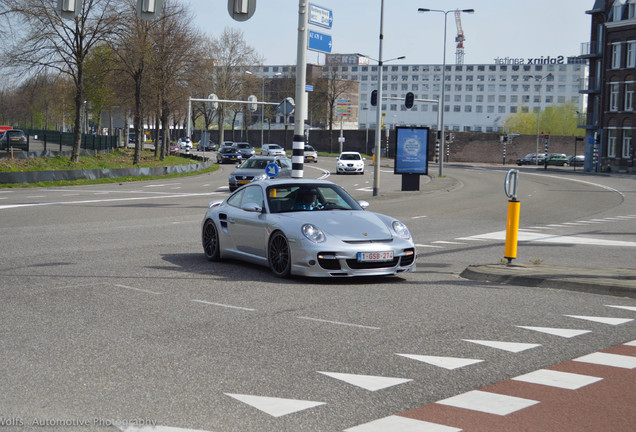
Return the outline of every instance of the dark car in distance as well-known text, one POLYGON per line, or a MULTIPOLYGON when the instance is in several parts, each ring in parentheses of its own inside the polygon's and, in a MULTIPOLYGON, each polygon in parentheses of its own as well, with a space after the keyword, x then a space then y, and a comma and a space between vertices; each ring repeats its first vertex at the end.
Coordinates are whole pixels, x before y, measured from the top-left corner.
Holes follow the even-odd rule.
POLYGON ((548 156, 547 161, 547 165, 562 166, 567 166, 568 164, 568 159, 565 154, 551 153, 548 156))
POLYGON ((242 161, 242 157, 236 148, 232 147, 223 147, 218 150, 216 158, 218 164, 227 163, 231 163, 238 162, 242 161))
POLYGON ((585 161, 585 155, 575 155, 577 156, 572 155, 567 158, 568 160, 568 165, 571 166, 583 166, 585 161))
POLYGON ((248 143, 244 142, 238 142, 233 145, 238 151, 241 155, 243 160, 247 159, 255 155, 255 151, 253 147, 248 143))
POLYGON ((28 143, 27 138, 23 130, 16 129, 11 129, 4 132, 4 133, 0 138, 0 147, 7 150, 12 147, 27 151, 28 149, 28 143))
POLYGON ((540 153, 539 152, 538 157, 536 153, 530 153, 523 157, 516 160, 516 164, 519 166, 526 165, 544 165, 545 155, 544 153, 540 153), (537 160, 538 158, 538 162, 537 164, 537 160))

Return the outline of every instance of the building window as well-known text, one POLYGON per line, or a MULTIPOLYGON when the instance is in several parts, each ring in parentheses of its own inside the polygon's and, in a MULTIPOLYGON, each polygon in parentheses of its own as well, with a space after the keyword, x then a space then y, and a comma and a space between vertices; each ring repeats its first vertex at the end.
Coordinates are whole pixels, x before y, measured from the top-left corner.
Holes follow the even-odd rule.
MULTIPOLYGON (((628 68, 632 68, 636 67, 636 41, 629 41, 627 44, 627 52, 626 65, 628 68)), ((636 3, 631 4, 636 6, 636 3)))
POLYGON ((622 155, 623 159, 631 159, 631 148, 632 134, 632 130, 630 129, 623 129, 623 148, 622 155))
POLYGON ((479 113, 483 113, 483 106, 481 105, 477 105, 476 108, 476 112, 479 113))
POLYGON ((619 43, 614 43, 616 44, 612 44, 612 57, 611 68, 614 69, 619 69, 621 66, 621 44, 619 43))
POLYGON ((615 129, 607 129, 608 141, 608 157, 612 158, 616 157, 616 150, 617 130, 615 129))
POLYGON ((611 83, 610 86, 610 103, 609 110, 612 111, 618 111, 618 104, 619 88, 619 84, 617 83, 611 83))
POLYGON ((636 82, 629 82, 625 84, 625 111, 633 111, 634 109, 634 90, 636 86, 636 82))
POLYGON ((613 17, 612 21, 618 21, 622 20, 624 7, 624 0, 616 0, 613 5, 612 10, 613 17))
POLYGON ((397 104, 391 104, 390 107, 390 111, 397 111, 397 104))

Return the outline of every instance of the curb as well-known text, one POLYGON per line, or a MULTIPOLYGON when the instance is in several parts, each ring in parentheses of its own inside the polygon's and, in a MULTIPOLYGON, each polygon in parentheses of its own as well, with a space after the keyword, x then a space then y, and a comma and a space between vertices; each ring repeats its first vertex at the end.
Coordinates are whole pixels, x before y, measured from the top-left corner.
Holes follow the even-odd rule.
POLYGON ((499 265, 472 265, 468 267, 459 275, 463 278, 476 281, 533 287, 559 289, 625 297, 636 298, 636 270, 630 269, 596 269, 548 266, 532 266, 497 264, 499 265), (520 274, 533 269, 538 270, 536 274, 520 274), (589 281, 594 278, 594 282, 589 281))

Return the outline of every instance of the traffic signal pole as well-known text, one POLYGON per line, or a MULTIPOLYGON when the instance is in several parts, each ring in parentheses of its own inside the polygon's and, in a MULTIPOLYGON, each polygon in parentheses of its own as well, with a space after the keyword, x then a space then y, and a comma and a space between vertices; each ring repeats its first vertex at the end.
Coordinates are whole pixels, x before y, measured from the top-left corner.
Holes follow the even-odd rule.
POLYGON ((307 96, 305 87, 306 83, 306 52, 308 40, 308 4, 307 0, 299 0, 298 36, 297 51, 295 113, 294 132, 292 152, 292 178, 303 178, 304 149, 305 143, 304 125, 306 114, 306 100, 307 96))

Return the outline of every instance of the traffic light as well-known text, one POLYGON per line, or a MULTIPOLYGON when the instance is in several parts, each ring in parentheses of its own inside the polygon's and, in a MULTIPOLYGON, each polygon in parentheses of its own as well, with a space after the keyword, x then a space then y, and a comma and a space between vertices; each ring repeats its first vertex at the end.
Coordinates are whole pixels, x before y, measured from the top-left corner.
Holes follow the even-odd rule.
POLYGON ((373 90, 371 94, 371 101, 370 101, 372 106, 377 106, 377 90, 373 90))
POLYGON ((405 105, 407 109, 409 109, 413 107, 414 101, 414 95, 412 92, 408 92, 406 95, 405 100, 405 105))
POLYGON ((65 19, 72 19, 81 11, 82 5, 82 0, 58 0, 57 10, 61 17, 65 19))
POLYGON ((137 0, 137 13, 138 17, 147 20, 152 20, 156 18, 157 14, 161 13, 163 6, 163 0, 137 0))

